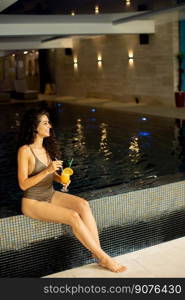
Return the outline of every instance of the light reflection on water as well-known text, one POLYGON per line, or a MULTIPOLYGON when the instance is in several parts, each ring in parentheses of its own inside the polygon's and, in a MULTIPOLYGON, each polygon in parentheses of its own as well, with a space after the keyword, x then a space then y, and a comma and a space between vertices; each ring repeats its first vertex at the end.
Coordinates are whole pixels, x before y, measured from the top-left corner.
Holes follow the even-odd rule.
MULTIPOLYGON (((71 193, 79 193, 113 186, 124 183, 125 184, 142 179, 144 183, 145 178, 153 177, 184 172, 185 168, 184 162, 185 152, 184 154, 185 135, 184 124, 171 118, 149 117, 143 122, 142 116, 137 114, 98 109, 92 111, 91 108, 60 103, 50 103, 44 102, 44 105, 50 110, 56 135, 60 145, 62 153, 62 159, 67 166, 67 161, 74 159, 72 167, 74 171, 70 188, 71 193), (147 132, 151 134, 142 135, 141 132, 147 132)), ((6 105, 2 106, 0 133, 0 180, 1 204, 12 210, 17 210, 17 199, 21 199, 21 192, 17 185, 15 146, 16 144, 16 134, 19 124, 19 115, 21 111, 37 105, 32 103, 6 105)), ((37 103, 38 106, 43 104, 37 103)))
POLYGON ((84 128, 81 122, 83 121, 79 118, 78 120, 77 118, 76 129, 76 133, 75 131, 73 139, 74 145, 74 152, 76 152, 80 154, 81 155, 85 154, 87 152, 84 133, 84 128))
POLYGON ((65 128, 64 139, 60 141, 64 156, 74 156, 74 167, 76 170, 73 180, 73 184, 72 191, 85 191, 92 190, 129 182, 137 179, 144 179, 150 176, 157 179, 157 176, 171 174, 178 172, 181 163, 177 154, 174 158, 172 151, 172 146, 174 138, 174 131, 176 126, 175 119, 155 117, 145 117, 135 114, 108 111, 104 111, 100 109, 95 110, 83 107, 66 106, 61 117, 62 121, 61 127, 65 128), (67 115, 70 110, 70 125, 67 115))
POLYGON ((110 160, 111 159, 111 155, 112 153, 109 148, 109 144, 110 146, 111 141, 109 141, 109 136, 108 138, 109 130, 109 125, 105 123, 101 123, 100 126, 101 131, 100 133, 99 152, 100 152, 104 155, 104 159, 106 160, 110 160))

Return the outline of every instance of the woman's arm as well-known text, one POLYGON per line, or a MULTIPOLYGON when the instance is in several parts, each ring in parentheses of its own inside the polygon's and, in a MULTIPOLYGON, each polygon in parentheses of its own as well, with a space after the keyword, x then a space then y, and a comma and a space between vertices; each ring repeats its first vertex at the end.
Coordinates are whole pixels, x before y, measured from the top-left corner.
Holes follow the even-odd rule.
POLYGON ((61 183, 61 176, 59 176, 55 171, 54 175, 54 179, 52 179, 56 182, 61 183))
POLYGON ((28 167, 29 155, 29 151, 27 146, 23 146, 19 148, 18 153, 18 180, 20 188, 24 191, 40 182, 43 179, 49 174, 51 174, 61 167, 61 162, 59 161, 53 161, 47 168, 40 172, 36 175, 32 176, 29 178, 28 177, 28 167))

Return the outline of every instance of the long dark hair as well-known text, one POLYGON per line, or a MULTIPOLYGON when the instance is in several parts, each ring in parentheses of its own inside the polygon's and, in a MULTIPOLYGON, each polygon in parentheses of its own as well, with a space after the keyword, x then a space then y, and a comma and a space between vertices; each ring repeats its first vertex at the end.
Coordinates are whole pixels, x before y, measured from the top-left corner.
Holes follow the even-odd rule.
MULTIPOLYGON (((24 145, 29 145, 33 143, 36 137, 37 132, 37 128, 39 124, 41 116, 46 115, 50 121, 49 113, 47 110, 43 109, 31 109, 26 111, 21 115, 20 126, 20 128, 18 136, 18 142, 17 146, 18 148, 24 145)), ((53 126, 50 130, 50 136, 43 139, 43 146, 46 150, 52 160, 56 160, 54 158, 61 159, 61 152, 58 145, 53 128, 53 126)))

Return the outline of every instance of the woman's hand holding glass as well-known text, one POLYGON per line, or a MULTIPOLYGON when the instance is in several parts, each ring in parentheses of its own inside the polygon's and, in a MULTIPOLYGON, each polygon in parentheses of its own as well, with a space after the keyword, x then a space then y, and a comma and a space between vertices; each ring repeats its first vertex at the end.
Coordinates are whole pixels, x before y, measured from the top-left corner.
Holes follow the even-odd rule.
POLYGON ((71 181, 70 179, 68 182, 69 183, 64 184, 64 182, 63 184, 61 180, 61 183, 63 186, 61 190, 61 191, 66 192, 68 192, 68 186, 70 185, 71 181))
POLYGON ((54 172, 59 170, 62 169, 63 161, 59 160, 54 160, 56 161, 51 161, 46 170, 47 170, 47 173, 50 174, 54 173, 54 172))

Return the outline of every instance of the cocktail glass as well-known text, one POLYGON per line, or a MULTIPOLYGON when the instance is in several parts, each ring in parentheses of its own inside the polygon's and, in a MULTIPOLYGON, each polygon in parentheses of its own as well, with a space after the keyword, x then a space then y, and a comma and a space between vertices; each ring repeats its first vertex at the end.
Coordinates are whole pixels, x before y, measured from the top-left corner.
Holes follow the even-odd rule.
POLYGON ((61 190, 61 191, 66 192, 68 192, 68 190, 66 186, 64 185, 67 185, 70 181, 70 176, 73 175, 73 170, 69 167, 65 168, 64 168, 61 174, 61 181, 64 186, 63 187, 61 190))

